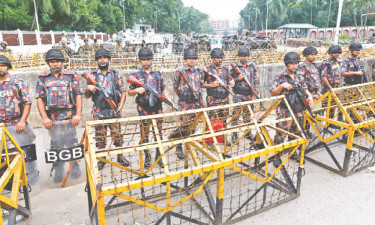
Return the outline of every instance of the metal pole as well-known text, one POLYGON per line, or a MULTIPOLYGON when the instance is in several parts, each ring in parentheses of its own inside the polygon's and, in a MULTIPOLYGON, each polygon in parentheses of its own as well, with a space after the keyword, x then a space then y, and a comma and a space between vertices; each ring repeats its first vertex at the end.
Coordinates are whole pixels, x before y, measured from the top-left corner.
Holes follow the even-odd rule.
POLYGON ((269 1, 267 2, 267 6, 266 19, 266 38, 267 36, 268 22, 268 9, 269 1))
POLYGON ((35 17, 37 25, 37 30, 40 31, 38 17, 37 11, 36 2, 37 1, 33 0, 34 2, 34 9, 35 17))
POLYGON ((334 43, 337 44, 338 44, 339 35, 339 31, 341 22, 341 17, 343 4, 343 0, 340 0, 339 3, 338 16, 336 25, 335 36, 334 43))
POLYGON ((122 6, 124 18, 124 28, 123 26, 124 33, 126 30, 126 24, 125 9, 125 0, 123 0, 119 3, 120 5, 121 6, 122 6))

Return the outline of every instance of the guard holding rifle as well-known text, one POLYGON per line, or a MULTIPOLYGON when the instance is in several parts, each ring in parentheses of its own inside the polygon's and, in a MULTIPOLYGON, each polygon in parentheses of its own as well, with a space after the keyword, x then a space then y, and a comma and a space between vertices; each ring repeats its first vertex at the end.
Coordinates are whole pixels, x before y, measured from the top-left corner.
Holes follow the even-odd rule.
MULTIPOLYGON (((311 94, 308 90, 302 74, 301 73, 297 73, 298 65, 300 61, 300 56, 295 52, 290 52, 285 55, 284 60, 285 65, 286 69, 283 73, 275 75, 273 78, 273 84, 270 90, 272 96, 285 95, 288 102, 300 126, 303 130, 303 115, 306 108, 307 107, 313 107, 313 98, 311 94), (303 95, 308 96, 307 101, 310 106, 306 106, 301 98, 303 95)), ((292 117, 285 103, 281 102, 276 108, 277 120, 285 118, 292 117)), ((297 132, 297 128, 296 124, 292 124, 292 120, 279 122, 276 126, 281 128, 289 132, 299 135, 297 132)), ((276 132, 274 143, 279 144, 284 143, 285 135, 280 132, 276 132)), ((298 157, 295 153, 294 159, 298 159, 298 157)))
MULTIPOLYGON (((103 48, 99 48, 95 54, 95 59, 97 62, 99 68, 90 72, 89 77, 94 80, 97 86, 93 85, 93 83, 88 80, 85 94, 86 98, 91 98, 94 103, 92 111, 94 121, 95 120, 101 120, 121 117, 121 113, 126 99, 126 85, 123 76, 116 70, 109 67, 110 59, 110 52, 103 48), (114 103, 108 103, 112 101, 114 103)), ((106 137, 107 129, 110 130, 114 145, 120 148, 123 144, 123 140, 120 133, 121 127, 120 123, 116 123, 109 125, 97 125, 95 129, 95 136, 100 136, 103 138, 96 138, 96 148, 103 149, 106 145, 106 137)), ((123 155, 119 154, 117 157, 117 162, 127 167, 129 163, 123 155)), ((98 168, 101 169, 104 167, 105 163, 99 160, 98 164, 98 168)))
MULTIPOLYGON (((259 87, 260 83, 257 70, 253 63, 248 63, 250 54, 250 50, 245 47, 241 47, 238 52, 238 56, 240 60, 240 62, 236 64, 232 64, 231 75, 233 77, 235 84, 233 90, 237 97, 241 102, 253 100, 257 99, 259 95, 259 87)), ((248 108, 244 107, 242 111, 242 117, 245 123, 250 122, 250 113, 248 108)), ((237 132, 234 132, 232 138, 232 144, 235 143, 238 138, 237 132)), ((239 116, 233 119, 233 125, 238 125, 239 116)), ((233 113, 236 114, 240 109, 239 105, 233 113)))
MULTIPOLYGON (((202 92, 201 85, 203 74, 203 70, 195 66, 198 58, 198 54, 192 49, 186 49, 184 52, 184 59, 186 66, 182 69, 175 72, 173 83, 174 90, 177 95, 179 99, 178 103, 180 110, 185 110, 196 109, 200 108, 205 107, 202 101, 202 92)), ((181 117, 182 124, 190 123, 195 117, 195 113, 190 115, 181 117)), ((182 144, 178 144, 177 147, 177 155, 179 159, 184 159, 182 144)))
POLYGON ((360 59, 359 57, 362 46, 360 43, 354 42, 349 45, 349 47, 350 55, 342 61, 341 68, 341 74, 344 78, 344 86, 347 86, 354 85, 367 82, 367 78, 363 70, 363 68, 359 61, 360 59))
POLYGON ((300 72, 303 76, 309 92, 312 94, 313 98, 317 100, 318 99, 322 96, 321 93, 321 81, 318 67, 316 66, 314 62, 318 52, 316 48, 311 46, 307 47, 303 50, 303 55, 306 59, 304 62, 299 65, 299 69, 298 72, 300 72))
MULTIPOLYGON (((159 97, 161 92, 165 98, 169 100, 169 95, 165 85, 163 77, 160 71, 152 69, 151 64, 152 66, 153 52, 148 48, 144 47, 139 50, 138 55, 140 62, 142 66, 142 69, 133 74, 131 78, 135 78, 137 82, 131 83, 129 86, 129 90, 128 92, 131 97, 137 95, 136 99, 137 109, 140 116, 154 115, 163 113, 162 101, 159 97), (148 85, 146 86, 152 89, 155 93, 152 93, 145 88, 140 85, 148 85), (157 96, 154 94, 160 93, 157 96), (134 83, 138 83, 139 85, 134 83)), ((149 140, 148 134, 149 126, 149 120, 142 120, 140 125, 142 134, 145 135, 141 139, 141 143, 147 143, 149 140)), ((151 164, 151 156, 149 150, 144 150, 145 155, 144 166, 146 168, 150 168, 151 164)), ((162 131, 161 123, 162 124, 162 119, 158 119, 157 123, 160 135, 162 131)), ((155 159, 156 160, 160 157, 160 153, 159 148, 156 148, 156 152, 155 159)), ((163 163, 161 159, 159 159, 158 164, 163 167, 163 163)), ((154 135, 154 139, 156 140, 156 135, 154 135)), ((131 79, 127 80, 130 82, 131 79)))
MULTIPOLYGON (((228 86, 233 87, 234 85, 234 81, 230 74, 228 67, 222 66, 222 62, 224 57, 224 53, 222 49, 218 48, 214 48, 211 52, 211 56, 212 64, 206 67, 204 71, 203 82, 202 87, 207 89, 207 107, 217 106, 222 105, 229 104, 229 91, 225 87, 225 85, 228 89, 228 86), (221 80, 224 84, 219 84, 221 80)), ((228 113, 224 110, 221 109, 216 112, 216 117, 222 117, 220 118, 226 117, 228 113)), ((213 117, 212 113, 210 113, 209 117, 213 117)))

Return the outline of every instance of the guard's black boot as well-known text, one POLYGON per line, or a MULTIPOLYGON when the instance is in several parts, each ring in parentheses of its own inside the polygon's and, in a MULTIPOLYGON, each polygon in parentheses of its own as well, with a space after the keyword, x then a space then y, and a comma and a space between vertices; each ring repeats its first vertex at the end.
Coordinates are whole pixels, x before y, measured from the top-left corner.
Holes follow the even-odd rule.
MULTIPOLYGON (((103 169, 106 163, 101 161, 98 161, 98 169, 101 170, 103 169)), ((106 158, 104 157, 103 157, 104 159, 106 158)))
MULTIPOLYGON (((155 162, 157 159, 158 161, 158 159, 161 155, 159 149, 160 148, 156 148, 155 162)), ((160 159, 158 162, 158 164, 160 167, 164 167, 164 165, 161 158, 160 159)))
POLYGON ((184 160, 185 158, 184 152, 183 151, 182 144, 178 144, 176 148, 177 157, 181 160, 184 160))
POLYGON ((117 162, 126 167, 129 167, 130 166, 130 162, 124 157, 126 156, 121 155, 117 155, 117 162))
POLYGON ((151 155, 149 151, 148 150, 144 150, 145 159, 144 160, 144 168, 148 169, 149 167, 150 169, 151 164, 150 166, 151 160, 151 155))

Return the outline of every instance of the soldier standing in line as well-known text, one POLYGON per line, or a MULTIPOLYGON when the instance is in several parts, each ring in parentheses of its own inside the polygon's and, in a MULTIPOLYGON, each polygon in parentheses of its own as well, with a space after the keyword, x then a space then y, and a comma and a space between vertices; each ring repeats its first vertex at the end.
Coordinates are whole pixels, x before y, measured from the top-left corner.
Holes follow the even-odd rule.
POLYGON ((321 82, 319 70, 317 66, 316 66, 314 62, 318 52, 316 48, 309 46, 311 47, 306 47, 303 51, 303 56, 307 59, 299 65, 299 71, 297 71, 303 75, 303 76, 309 92, 312 94, 313 98, 317 100, 318 99, 322 96, 321 91, 321 82))
POLYGON ((92 49, 93 53, 97 53, 96 52, 100 47, 101 46, 97 43, 97 39, 94 39, 94 44, 93 42, 92 49))
MULTIPOLYGON (((92 79, 96 81, 99 86, 110 96, 117 106, 117 112, 121 115, 122 110, 126 99, 126 88, 123 76, 116 70, 109 67, 111 57, 109 51, 103 48, 99 48, 95 54, 95 59, 97 62, 99 68, 95 70, 91 71, 90 75, 92 79)), ((94 121, 95 120, 100 120, 116 118, 116 114, 103 96, 100 90, 97 90, 97 87, 88 82, 85 94, 86 98, 91 98, 94 103, 92 111, 94 121)), ((119 133, 121 129, 120 123, 117 123, 109 125, 98 125, 95 129, 95 136, 106 136, 108 128, 110 131, 112 136, 113 142, 116 147, 121 147, 123 144, 123 140, 119 133)), ((99 150, 105 148, 106 144, 106 137, 96 139, 96 146, 99 150)), ((116 161, 126 167, 128 167, 129 163, 123 155, 119 154, 116 161)), ((104 167, 105 163, 99 160, 98 165, 99 171, 104 167)))
MULTIPOLYGON (((211 52, 211 58, 212 64, 206 67, 204 73, 203 79, 203 83, 202 87, 207 89, 207 107, 209 107, 229 104, 229 92, 224 88, 220 86, 218 81, 213 77, 208 75, 208 71, 209 72, 217 76, 228 86, 233 87, 235 83, 233 79, 230 74, 228 67, 222 66, 222 62, 224 57, 224 53, 222 49, 218 48, 214 48, 211 52)), ((216 112, 216 117, 224 117, 228 115, 227 111, 221 109, 216 112)), ((209 116, 212 117, 213 115, 213 111, 209 116)))
MULTIPOLYGON (((338 45, 333 45, 327 50, 331 57, 328 59, 323 61, 321 65, 321 69, 322 89, 322 95, 323 95, 333 88, 337 88, 339 86, 341 77, 340 74, 340 62, 338 59, 339 56, 342 52, 342 48, 338 45)), ((330 114, 330 118, 334 118, 335 110, 331 110, 330 114)), ((329 125, 332 127, 337 128, 337 126, 335 125, 329 125)), ((323 107, 327 107, 326 103, 325 105, 324 103, 323 107)))
MULTIPOLYGON (((184 59, 186 66, 182 69, 175 72, 173 83, 174 90, 177 95, 179 99, 178 103, 180 110, 198 109, 202 107, 199 102, 200 101, 202 102, 202 89, 201 85, 203 74, 203 72, 200 68, 196 67, 196 61, 198 58, 197 52, 192 49, 186 49, 184 52, 184 59), (200 100, 196 98, 193 92, 195 91, 200 99, 200 100), (185 74, 189 84, 187 82, 181 73, 185 74)), ((195 114, 193 114, 186 117, 185 115, 181 117, 182 124, 190 122, 195 118, 195 114)), ((178 144, 177 147, 177 154, 178 158, 182 160, 185 158, 183 153, 182 144, 178 144)))
POLYGON ((65 52, 65 56, 69 57, 69 58, 73 56, 75 54, 74 50, 67 46, 67 42, 65 41, 61 41, 61 48, 60 48, 63 52, 64 54, 65 52))
POLYGON ((84 40, 84 45, 80 47, 78 51, 79 51, 79 54, 84 55, 92 55, 93 53, 93 51, 92 46, 89 45, 88 40, 86 37, 84 40))
MULTIPOLYGON (((142 66, 142 69, 133 74, 134 77, 144 84, 147 84, 157 92, 161 93, 169 99, 169 96, 161 71, 152 69, 152 65, 153 53, 149 48, 145 47, 140 49, 138 53, 138 57, 142 66)), ((130 83, 128 93, 131 97, 137 95, 136 100, 138 114, 141 116, 154 115, 163 113, 162 103, 160 99, 156 96, 152 95, 142 87, 138 87, 130 83)), ((148 131, 147 133, 148 120, 142 120, 140 125, 141 131, 145 135, 143 143, 149 142, 148 131)), ((151 156, 149 150, 144 150, 145 155, 144 166, 146 168, 150 168, 151 164, 151 156)), ((158 118, 157 123, 160 135, 162 131, 161 126, 163 120, 158 118)), ((160 153, 159 148, 156 148, 156 152, 155 159, 156 160, 160 157, 160 153)), ((159 166, 163 167, 163 163, 161 159, 158 162, 159 166)), ((154 133, 154 138, 156 141, 156 136, 154 133)))
MULTIPOLYGON (((299 99, 297 98, 290 98, 295 94, 297 90, 294 90, 293 85, 297 88, 301 89, 301 92, 307 97, 311 107, 313 104, 313 98, 307 87, 302 74, 297 72, 300 60, 300 56, 295 52, 290 52, 285 55, 284 60, 286 70, 280 74, 275 75, 273 78, 273 83, 270 92, 272 96, 285 95, 288 102, 292 109, 301 129, 303 129, 303 119, 305 107, 303 102, 300 101, 296 102, 290 102, 289 99, 299 99)), ((282 101, 276 108, 276 116, 277 120, 285 118, 291 117, 290 111, 288 109, 286 105, 282 101)), ((285 121, 277 124, 276 126, 281 128, 289 132, 299 135, 297 132, 297 126, 290 121, 285 121)), ((274 140, 274 144, 279 144, 283 143, 286 135, 280 132, 276 132, 274 140)), ((294 159, 298 160, 298 155, 294 154, 294 159)))
MULTIPOLYGON (((257 70, 253 63, 248 63, 250 54, 250 50, 245 47, 239 49, 237 56, 238 56, 241 61, 235 65, 242 72, 239 75, 235 68, 231 68, 231 75, 234 79, 235 83, 233 90, 237 97, 241 102, 255 100, 257 95, 259 95, 259 89, 260 83, 257 70), (252 87, 256 93, 255 96, 246 82, 245 79, 247 79, 252 87)), ((242 118, 246 123, 250 122, 250 115, 249 109, 245 107, 242 111, 243 115, 242 118)), ((232 137, 232 145, 238 139, 238 135, 236 131, 232 137)), ((238 125, 239 116, 233 120, 233 125, 238 125)), ((237 113, 240 109, 240 107, 236 107, 234 113, 237 113)))
MULTIPOLYGON (((11 62, 9 60, 6 56, 0 55, 0 123, 4 123, 7 128, 20 146, 31 144, 35 138, 35 136, 31 128, 26 121, 29 115, 31 108, 31 100, 27 85, 22 79, 14 78, 9 74, 8 70, 12 68, 11 62), (22 141, 16 137, 22 137, 22 141)), ((38 181, 38 173, 35 160, 34 161, 26 162, 26 166, 28 182, 32 185, 38 181)))
POLYGON ((364 78, 365 72, 364 74, 363 68, 359 61, 360 60, 359 56, 362 49, 362 45, 360 43, 354 42, 349 45, 349 47, 350 55, 342 61, 341 67, 340 69, 342 78, 343 76, 344 78, 344 86, 347 86, 359 84, 365 82, 364 78))
MULTIPOLYGON (((50 148, 56 150, 73 147, 78 141, 76 135, 76 126, 79 125, 81 119, 82 105, 82 93, 78 77, 76 72, 62 69, 63 66, 64 56, 61 50, 55 49, 50 49, 46 54, 46 61, 51 70, 39 73, 36 88, 36 96, 38 109, 42 118, 42 122, 45 128, 48 129, 51 140, 50 148)), ((53 179, 56 184, 62 181, 64 177, 64 162, 54 162, 52 168, 56 170, 53 179)), ((72 178, 79 178, 81 173, 78 164, 75 160, 71 172, 72 178)))

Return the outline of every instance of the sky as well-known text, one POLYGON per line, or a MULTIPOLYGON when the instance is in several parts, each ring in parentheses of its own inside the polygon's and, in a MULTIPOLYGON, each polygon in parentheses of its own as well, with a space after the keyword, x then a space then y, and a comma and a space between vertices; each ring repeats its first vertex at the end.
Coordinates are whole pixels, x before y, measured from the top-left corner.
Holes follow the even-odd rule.
POLYGON ((215 19, 215 20, 219 19, 226 20, 236 20, 240 19, 240 17, 239 12, 245 7, 248 2, 248 0, 183 0, 181 1, 185 4, 183 5, 187 7, 192 6, 197 9, 204 13, 208 14, 210 17, 210 19, 215 19))

